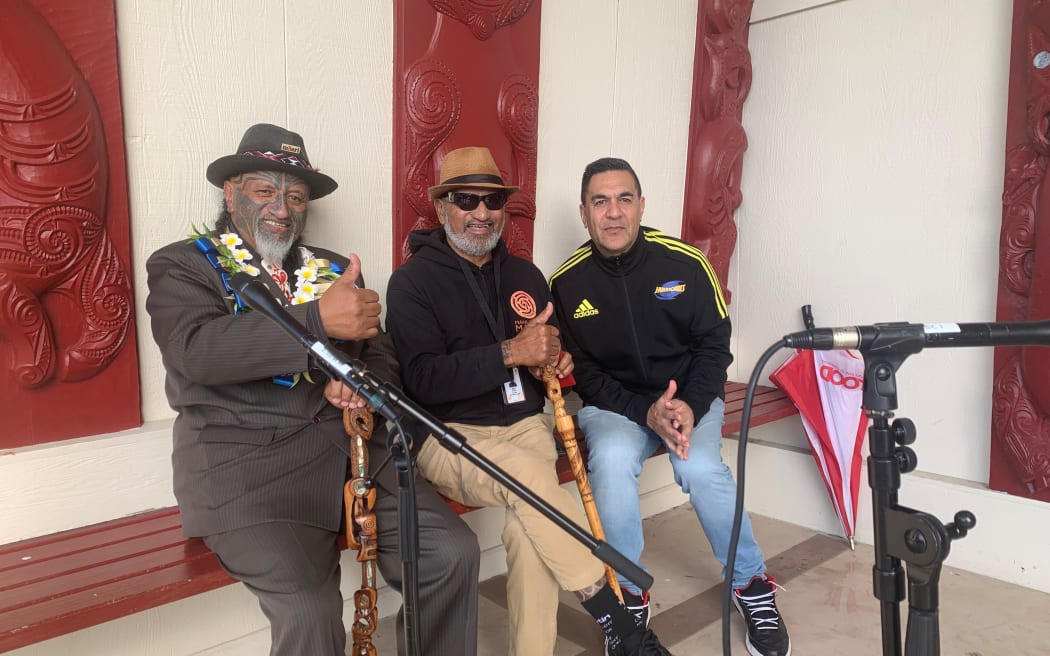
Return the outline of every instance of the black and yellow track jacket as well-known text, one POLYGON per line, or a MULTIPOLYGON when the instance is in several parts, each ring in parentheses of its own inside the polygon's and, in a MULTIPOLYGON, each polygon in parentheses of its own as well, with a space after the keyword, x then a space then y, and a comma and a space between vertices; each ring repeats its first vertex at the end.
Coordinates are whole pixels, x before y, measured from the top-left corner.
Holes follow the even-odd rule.
POLYGON ((657 230, 643 226, 635 243, 627 253, 610 258, 603 257, 589 240, 579 248, 551 275, 550 284, 564 344, 575 360, 576 390, 586 404, 622 414, 645 427, 648 408, 666 389, 671 378, 677 382, 677 397, 689 404, 697 422, 706 413, 715 397, 723 397, 727 366, 733 361, 730 349, 731 325, 724 298, 713 268, 699 249, 657 230))

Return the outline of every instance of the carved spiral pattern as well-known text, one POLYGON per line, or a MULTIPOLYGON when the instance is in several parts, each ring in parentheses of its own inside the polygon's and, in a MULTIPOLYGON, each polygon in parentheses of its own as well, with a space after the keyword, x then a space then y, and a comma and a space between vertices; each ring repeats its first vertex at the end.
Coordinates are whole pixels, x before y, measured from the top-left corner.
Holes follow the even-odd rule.
POLYGON ((1034 247, 1035 206, 1038 187, 1045 174, 1046 168, 1045 160, 1027 147, 1016 148, 1008 155, 1003 194, 1004 214, 1001 238, 1000 279, 1010 292, 1027 298, 1031 285, 1031 263, 1034 247))
POLYGON ((453 73, 441 63, 433 60, 420 60, 409 70, 406 80, 408 118, 412 126, 422 134, 429 135, 439 132, 446 126, 450 118, 459 114, 461 101, 453 73))
POLYGON ((47 272, 52 274, 77 262, 84 257, 84 251, 97 243, 102 234, 103 227, 101 218, 93 212, 77 207, 56 205, 43 208, 29 216, 24 227, 22 245, 24 252, 43 267, 47 272))
POLYGON ((752 69, 749 51, 729 34, 705 39, 704 48, 706 55, 701 66, 701 77, 700 100, 705 118, 712 120, 721 116, 740 117, 745 100, 750 92, 752 77, 752 69))
POLYGON ((36 358, 30 362, 16 361, 13 372, 15 383, 26 388, 36 387, 47 381, 54 359, 54 347, 47 329, 46 316, 41 305, 35 297, 19 291, 0 274, 0 303, 5 309, 8 323, 18 328, 31 342, 31 349, 36 353, 36 358))
POLYGON ((504 80, 499 90, 497 109, 500 125, 515 148, 525 152, 535 152, 537 140, 538 114, 538 93, 536 85, 529 77, 523 74, 512 74, 504 80))
POLYGON ((121 284, 111 284, 100 288, 84 290, 84 307, 88 310, 86 318, 93 328, 107 332, 118 329, 126 323, 131 316, 132 304, 127 288, 121 284))
POLYGON ((537 85, 527 75, 515 74, 507 77, 502 83, 498 93, 497 112, 501 128, 510 141, 515 162, 515 170, 518 177, 517 184, 521 187, 521 191, 513 197, 508 209, 517 216, 531 220, 535 220, 535 175, 537 155, 538 101, 537 85))
POLYGON ((999 435, 1010 454, 1010 458, 1030 493, 1036 494, 1050 489, 1050 447, 1045 436, 1050 435, 1048 420, 1036 408, 1029 397, 1021 372, 1019 352, 1017 351, 995 377, 992 416, 994 433, 999 435))
POLYGON ((8 313, 14 324, 27 331, 39 329, 43 324, 45 316, 37 298, 16 292, 14 287, 5 283, 4 279, 0 276, 0 289, 5 292, 0 298, 6 313, 8 313))
POLYGON ((431 216, 433 212, 427 192, 429 167, 433 153, 459 122, 462 108, 462 99, 453 72, 439 61, 425 59, 415 62, 406 75, 406 99, 410 136, 408 147, 409 165, 403 195, 418 216, 431 216))

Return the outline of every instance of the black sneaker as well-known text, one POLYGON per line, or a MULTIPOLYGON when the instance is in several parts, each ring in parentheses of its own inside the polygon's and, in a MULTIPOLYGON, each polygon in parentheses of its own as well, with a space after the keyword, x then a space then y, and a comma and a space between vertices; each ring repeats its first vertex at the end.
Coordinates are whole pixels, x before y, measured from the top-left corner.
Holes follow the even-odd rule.
MULTIPOLYGON (((643 591, 642 596, 637 596, 622 587, 621 592, 623 596, 625 609, 633 615, 636 619, 636 623, 641 627, 645 629, 649 628, 650 614, 650 597, 648 591, 643 591)), ((610 650, 608 638, 606 638, 604 652, 605 656, 613 656, 613 652, 610 650)))
POLYGON ((788 633, 775 602, 775 593, 778 586, 774 578, 767 574, 753 577, 746 588, 734 590, 733 598, 734 604, 747 623, 746 647, 751 656, 790 656, 791 648, 788 633))
POLYGON ((661 643, 653 630, 646 629, 637 631, 629 636, 616 648, 608 652, 613 656, 673 656, 661 643))

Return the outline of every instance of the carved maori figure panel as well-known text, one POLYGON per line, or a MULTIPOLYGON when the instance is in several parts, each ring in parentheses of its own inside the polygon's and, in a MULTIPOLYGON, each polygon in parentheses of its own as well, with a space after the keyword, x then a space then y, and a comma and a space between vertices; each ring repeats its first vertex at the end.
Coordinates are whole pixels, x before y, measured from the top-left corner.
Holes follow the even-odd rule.
MULTIPOLYGON (((999 321, 1044 320, 1050 318, 1050 182, 1046 175, 1050 152, 1050 3, 1045 0, 1015 0, 1007 128, 1007 145, 1002 227, 999 247, 1000 263, 997 317, 999 321)), ((1050 502, 1050 353, 1043 347, 996 348, 994 370, 990 486, 995 489, 1050 502)))
POLYGON ((737 238, 737 228, 732 214, 742 201, 740 182, 743 154, 747 147, 747 138, 741 122, 742 108, 751 86, 751 61, 747 46, 748 28, 753 0, 700 0, 698 7, 693 89, 682 230, 682 238, 704 251, 716 272, 728 299, 731 293, 727 286, 729 266, 737 238))
POLYGON ((508 203, 504 239, 512 253, 531 259, 535 203, 540 1, 536 0, 398 0, 395 12, 395 71, 401 82, 395 83, 394 238, 399 247, 393 256, 395 268, 408 258, 407 236, 410 231, 440 225, 426 189, 435 183, 441 161, 446 152, 463 146, 482 145, 489 147, 506 182, 521 187, 508 203))
MULTIPOLYGON (((0 356, 8 360, 6 386, 31 404, 46 387, 90 379, 105 370, 123 349, 133 328, 133 299, 130 279, 107 230, 110 177, 105 125, 91 88, 68 50, 39 9, 27 0, 12 0, 6 4, 0 27, 0 306, 0 356)), ((32 425, 20 425, 18 442, 52 438, 50 428, 40 431, 32 425)), ((68 428, 61 438, 82 435, 82 427, 68 428)), ((128 399, 137 406, 137 393, 128 399)))

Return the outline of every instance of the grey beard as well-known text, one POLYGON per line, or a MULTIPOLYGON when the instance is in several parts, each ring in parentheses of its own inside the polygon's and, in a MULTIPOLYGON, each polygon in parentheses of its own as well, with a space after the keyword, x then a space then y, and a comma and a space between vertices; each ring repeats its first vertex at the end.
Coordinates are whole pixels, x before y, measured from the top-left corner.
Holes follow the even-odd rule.
POLYGON ((492 234, 486 241, 478 243, 473 241, 464 234, 460 234, 454 233, 447 219, 444 225, 445 232, 449 241, 453 244, 461 251, 473 257, 480 257, 485 255, 495 249, 501 237, 501 232, 492 234))
POLYGON ((295 240, 294 239, 275 239, 265 233, 257 234, 256 245, 256 249, 261 257, 265 260, 278 267, 283 267, 283 263, 295 240))

